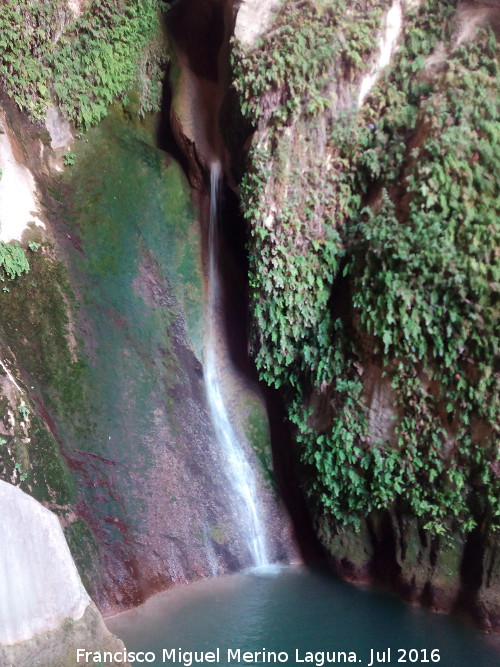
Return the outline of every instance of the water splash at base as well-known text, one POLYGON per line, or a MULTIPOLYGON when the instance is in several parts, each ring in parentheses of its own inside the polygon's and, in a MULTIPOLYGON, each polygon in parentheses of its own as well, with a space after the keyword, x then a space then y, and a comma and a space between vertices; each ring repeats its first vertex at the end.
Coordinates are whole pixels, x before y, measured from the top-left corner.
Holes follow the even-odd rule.
POLYGON ((217 326, 220 290, 219 279, 217 268, 217 234, 219 190, 221 175, 221 164, 215 161, 211 166, 211 178, 209 240, 208 300, 207 307, 208 313, 204 355, 205 367, 205 380, 207 399, 217 439, 227 462, 226 474, 234 492, 234 498, 238 508, 241 531, 248 548, 254 567, 264 567, 269 565, 264 525, 260 515, 257 498, 257 486, 253 471, 238 440, 237 435, 231 423, 222 390, 216 352, 218 337, 217 326))

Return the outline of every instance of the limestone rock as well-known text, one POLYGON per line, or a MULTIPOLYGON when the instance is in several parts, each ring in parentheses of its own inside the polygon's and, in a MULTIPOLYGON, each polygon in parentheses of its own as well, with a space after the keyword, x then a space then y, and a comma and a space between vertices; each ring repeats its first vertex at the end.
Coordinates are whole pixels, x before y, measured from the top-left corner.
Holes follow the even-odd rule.
POLYGON ((234 33, 235 37, 247 48, 251 48, 260 35, 264 33, 270 26, 274 12, 278 10, 279 6, 282 4, 282 0, 242 0, 239 4, 234 33))
POLYGON ((41 224, 38 215, 38 205, 35 181, 32 173, 22 162, 19 157, 19 152, 9 133, 7 124, 4 118, 0 114, 0 241, 8 242, 14 240, 20 240, 23 233, 29 222, 33 221, 41 224))
POLYGON ((69 122, 63 118, 60 112, 56 106, 53 106, 48 109, 45 123, 51 138, 51 145, 53 149, 64 148, 70 145, 73 138, 69 122))
POLYGON ((0 524, 0 542, 2 546, 0 557, 1 587, 0 604, 0 643, 11 644, 30 639, 36 634, 55 629, 67 619, 76 620, 82 617, 90 601, 82 584, 65 539, 62 529, 56 516, 18 488, 0 480, 0 504, 2 520, 0 524))
POLYGON ((76 648, 122 650, 124 646, 107 631, 100 615, 84 589, 57 517, 35 500, 16 487, 0 480, 0 545, 0 665, 15 665, 21 667, 35 664, 55 667, 75 664, 76 648))

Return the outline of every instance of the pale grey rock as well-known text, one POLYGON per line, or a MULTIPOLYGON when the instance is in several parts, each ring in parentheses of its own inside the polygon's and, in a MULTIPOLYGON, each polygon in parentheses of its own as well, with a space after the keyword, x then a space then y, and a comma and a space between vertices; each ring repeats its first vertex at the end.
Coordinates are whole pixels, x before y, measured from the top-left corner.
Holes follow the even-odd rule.
POLYGON ((236 37, 244 47, 251 48, 255 43, 259 36, 263 34, 271 25, 273 16, 284 0, 240 0, 234 33, 236 37))
POLYGON ((53 149, 64 148, 70 145, 73 138, 70 125, 62 116, 58 108, 52 105, 47 112, 45 123, 51 139, 51 145, 53 149))
POLYGON ((90 603, 90 599, 83 586, 66 541, 58 518, 34 499, 13 485, 0 480, 0 645, 10 645, 29 640, 38 634, 53 630, 65 623, 75 621, 82 617, 90 603))
POLYGON ((95 605, 91 602, 87 607, 85 612, 81 619, 73 622, 69 620, 55 630, 36 635, 33 639, 10 646, 0 646, 0 667, 77 667, 90 667, 96 664, 102 664, 106 658, 105 664, 112 667, 129 667, 129 663, 123 660, 126 656, 124 644, 108 631, 95 605), (99 663, 93 661, 93 657, 97 651, 102 658, 99 663), (78 649, 91 654, 78 653, 78 649))
POLYGON ((8 242, 14 240, 21 240, 23 233, 30 222, 43 226, 39 216, 39 209, 35 181, 32 173, 24 164, 20 163, 10 136, 7 124, 0 109, 0 241, 8 242))

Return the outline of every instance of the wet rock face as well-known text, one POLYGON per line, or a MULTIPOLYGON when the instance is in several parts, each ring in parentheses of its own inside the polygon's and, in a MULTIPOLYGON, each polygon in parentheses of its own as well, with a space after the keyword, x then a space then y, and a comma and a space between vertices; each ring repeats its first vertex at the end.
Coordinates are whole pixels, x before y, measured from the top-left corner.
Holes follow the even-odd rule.
MULTIPOLYGON (((230 502, 205 403, 203 375, 199 359, 203 334, 203 294, 198 226, 184 178, 176 164, 165 167, 162 154, 151 145, 151 136, 138 132, 119 115, 89 136, 68 178, 51 180, 51 195, 47 195, 47 224, 61 254, 49 264, 60 267, 59 288, 52 287, 56 275, 46 276, 41 309, 31 306, 30 285, 21 283, 9 293, 11 317, 3 336, 11 348, 16 376, 22 373, 34 390, 28 393, 45 425, 58 442, 74 487, 71 496, 49 495, 63 517, 68 540, 93 599, 107 612, 136 604, 158 589, 197 578, 236 569, 245 561, 232 530, 237 518, 230 515, 230 502), (23 340, 19 340, 17 318, 27 308, 32 325, 23 340), (30 351, 32 345, 45 351, 37 361, 30 351), (61 317, 44 322, 48 312, 55 308, 61 317), (79 301, 79 313, 71 309, 75 299, 79 301)), ((50 261, 39 254, 32 261, 32 278, 50 261)), ((37 438, 32 436, 30 455, 40 446, 37 438)), ((40 173, 42 191, 47 182, 40 173)))
POLYGON ((172 57, 170 77, 172 86, 172 103, 170 111, 170 121, 176 141, 188 162, 188 177, 192 185, 198 189, 203 189, 203 172, 208 173, 212 161, 220 158, 220 146, 218 126, 218 116, 221 102, 222 82, 219 65, 221 50, 227 38, 227 17, 231 4, 225 0, 212 0, 205 2, 198 0, 189 0, 177 5, 169 14, 167 21, 172 57))
MULTIPOLYGON (((25 280, 17 280, 3 296, 3 309, 10 314, 0 323, 0 347, 3 365, 0 369, 0 475, 42 501, 60 516, 69 545, 88 591, 101 610, 108 613, 138 604, 151 594, 172 585, 240 569, 250 564, 238 530, 238 517, 228 487, 224 462, 216 442, 206 404, 202 359, 204 316, 200 228, 185 177, 178 166, 156 148, 153 123, 139 128, 118 112, 73 148, 76 163, 61 176, 50 167, 55 161, 49 138, 6 103, 9 130, 26 165, 30 167, 44 211, 45 235, 28 238, 42 245, 30 254, 30 272, 25 280)), ((267 435, 258 422, 266 415, 251 404, 252 428, 267 435)), ((287 559, 289 552, 285 547, 273 547, 273 559, 287 559)), ((274 492, 268 489, 270 518, 275 516, 274 492)), ((279 544, 292 542, 288 532, 279 544)), ((268 455, 267 442, 258 444, 268 455)), ((279 534, 278 519, 271 533, 279 534)))
POLYGON ((226 161, 226 149, 221 139, 223 111, 221 107, 225 92, 229 84, 229 39, 233 35, 249 48, 270 25, 274 12, 281 6, 282 0, 273 0, 265 2, 261 0, 209 0, 187 0, 173 8, 168 17, 167 23, 170 37, 172 62, 170 76, 173 94, 170 112, 170 121, 174 135, 188 162, 188 176, 192 185, 201 190, 203 185, 203 172, 207 173, 213 160, 226 161))
POLYGON ((417 519, 404 514, 382 512, 371 516, 363 523, 359 533, 338 526, 325 515, 315 517, 318 534, 328 553, 330 562, 335 572, 347 580, 368 583, 376 581, 396 591, 406 600, 415 604, 421 604, 435 611, 447 613, 456 612, 471 617, 485 629, 497 633, 499 626, 498 586, 500 562, 495 538, 481 536, 478 531, 467 538, 453 533, 451 522, 448 537, 429 536, 421 527, 417 519))
MULTIPOLYGON (((81 302, 80 317, 90 358, 83 382, 88 391, 83 410, 91 423, 86 435, 68 415, 58 422, 59 435, 66 446, 70 465, 81 484, 76 513, 92 530, 100 566, 96 574, 90 573, 90 586, 100 606, 106 609, 134 605, 157 590, 205 576, 221 574, 251 565, 240 530, 238 513, 227 480, 227 463, 217 443, 207 409, 201 355, 203 332, 203 285, 201 271, 200 229, 183 174, 173 162, 165 170, 161 154, 150 146, 117 116, 88 136, 90 146, 82 149, 80 168, 77 162, 72 183, 76 229, 83 257, 68 247, 68 258, 73 286, 81 302), (94 146, 98 146, 103 181, 96 186, 94 146)), ((284 558, 283 551, 275 552, 273 558, 284 558)))
MULTIPOLYGON (((238 212, 222 206, 220 214, 217 268, 220 272, 221 288, 215 309, 206 308, 206 319, 213 318, 212 326, 217 332, 214 340, 216 361, 230 420, 257 479, 257 493, 267 534, 270 562, 288 562, 297 558, 292 526, 277 491, 273 468, 266 409, 262 396, 254 384, 255 372, 248 358, 247 337, 243 240, 234 242, 238 234, 238 212)), ((233 3, 216 1, 203 3, 193 0, 178 6, 171 14, 168 23, 175 56, 171 75, 172 93, 171 119, 177 141, 187 160, 189 182, 202 192, 198 197, 204 242, 205 270, 207 263, 209 204, 206 184, 213 163, 218 162, 224 167, 227 152, 222 140, 221 119, 221 106, 228 75, 228 44, 234 22, 233 3)), ((227 469, 227 460, 223 465, 230 490, 232 470, 227 469)), ((264 11, 260 5, 257 12, 264 11)), ((233 514, 238 511, 234 505, 233 514)))

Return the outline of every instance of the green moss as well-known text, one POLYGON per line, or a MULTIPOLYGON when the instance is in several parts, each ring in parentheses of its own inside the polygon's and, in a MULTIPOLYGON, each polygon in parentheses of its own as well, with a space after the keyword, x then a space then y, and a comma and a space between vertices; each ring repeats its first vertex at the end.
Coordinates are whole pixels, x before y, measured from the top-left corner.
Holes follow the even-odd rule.
POLYGON ((228 538, 226 534, 226 530, 222 527, 218 526, 210 526, 209 530, 211 539, 218 545, 223 545, 228 542, 228 538))
POLYGON ((71 309, 75 307, 74 296, 69 286, 67 270, 60 260, 53 257, 50 245, 45 243, 43 249, 31 255, 31 269, 29 274, 18 279, 14 289, 2 296, 2 306, 9 315, 0 324, 2 338, 14 353, 13 359, 24 369, 36 390, 42 394, 47 405, 56 415, 74 420, 75 427, 85 434, 88 430, 90 421, 89 415, 81 412, 85 403, 83 383, 84 365, 78 350, 78 343, 72 334, 70 321, 71 309))
POLYGON ((265 478, 269 485, 276 489, 276 481, 274 476, 271 445, 268 420, 264 407, 261 402, 257 397, 248 397, 247 402, 247 416, 243 427, 247 438, 260 463, 260 466, 265 478))
POLYGON ((460 581, 464 544, 463 538, 456 535, 446 541, 442 540, 438 551, 437 560, 433 574, 433 579, 441 590, 448 590, 452 593, 456 591, 456 584, 460 581))
MULTIPOLYGON (((8 409, 10 404, 7 398, 0 394, 0 419, 2 422, 4 427, 8 429, 10 425, 10 418, 8 413, 8 409)), ((5 375, 4 369, 0 367, 0 375, 5 375)))
POLYGON ((27 493, 41 502, 47 503, 54 507, 56 511, 65 511, 70 504, 76 500, 76 488, 74 479, 59 450, 58 444, 41 419, 30 411, 30 415, 23 427, 19 422, 14 425, 14 435, 0 436, 0 477, 7 481, 13 480, 27 493))
POLYGON ((29 437, 30 441, 27 451, 29 466, 26 481, 21 485, 23 489, 28 492, 41 502, 53 503, 60 506, 68 506, 76 501, 76 485, 74 477, 63 458, 60 452, 58 443, 39 417, 32 415, 30 419, 29 437))
MULTIPOLYGON (((182 309, 189 336, 196 354, 201 358, 203 334, 200 324, 203 320, 203 289, 199 232, 186 178, 177 164, 167 161, 166 155, 155 147, 155 124, 150 120, 140 126, 129 121, 116 107, 109 119, 96 128, 75 148, 76 163, 60 187, 70 187, 71 210, 66 212, 85 244, 86 261, 85 268, 92 276, 95 285, 105 286, 110 303, 120 311, 132 307, 123 294, 124 285, 128 284, 132 293, 136 292, 132 284, 148 254, 153 249, 158 277, 166 276, 182 309), (95 169, 95 150, 100 152, 100 172, 95 169)), ((178 318, 178 313, 169 295, 167 307, 162 313, 168 327, 178 318)), ((87 292, 86 300, 99 300, 98 294, 87 292)), ((134 305, 142 309, 140 296, 134 305)))
POLYGON ((76 519, 64 528, 65 537, 78 569, 82 577, 82 581, 89 594, 92 589, 87 578, 86 573, 98 571, 99 560, 98 551, 98 547, 92 534, 86 523, 80 519, 76 519))
MULTIPOLYGON (((84 365, 81 359, 78 342, 72 332, 70 319, 74 318, 75 304, 74 296, 69 286, 67 271, 62 262, 55 258, 51 245, 44 240, 40 230, 32 229, 25 232, 24 241, 29 247, 31 269, 29 274, 19 277, 8 293, 2 294, 2 311, 9 314, 0 321, 0 337, 6 349, 4 358, 15 368, 22 369, 24 378, 36 397, 56 420, 69 420, 77 433, 89 433, 90 419, 86 411, 83 385, 84 365)), ((13 407, 4 397, 2 416, 6 427, 14 430, 14 435, 0 453, 2 476, 6 480, 16 479, 23 489, 40 501, 62 508, 71 504, 76 498, 75 480, 59 450, 59 445, 42 420, 33 404, 25 404, 29 396, 13 407), (14 412, 14 422, 8 417, 7 408, 14 412)))
POLYGON ((373 556, 373 546, 370 534, 366 524, 363 524, 359 531, 354 530, 352 526, 337 526, 332 531, 332 523, 328 515, 321 517, 316 521, 315 528, 319 538, 329 553, 334 554, 337 561, 347 563, 360 573, 364 571, 367 563, 369 563, 373 556))

